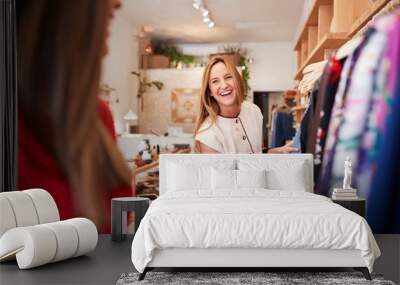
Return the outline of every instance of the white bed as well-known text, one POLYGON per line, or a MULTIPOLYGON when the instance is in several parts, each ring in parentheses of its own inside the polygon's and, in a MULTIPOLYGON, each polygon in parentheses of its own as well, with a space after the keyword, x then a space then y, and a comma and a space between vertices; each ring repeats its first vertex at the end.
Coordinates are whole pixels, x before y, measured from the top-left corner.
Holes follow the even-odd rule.
POLYGON ((160 197, 152 203, 137 231, 132 244, 132 262, 143 278, 148 269, 156 267, 341 267, 352 267, 364 269, 363 273, 368 279, 374 263, 380 252, 367 223, 362 217, 332 202, 326 197, 312 194, 312 156, 307 154, 293 155, 233 155, 229 154, 211 155, 184 154, 186 155, 162 155, 160 159, 160 197), (265 187, 257 187, 262 177, 267 181, 265 187), (229 182, 229 174, 235 174, 233 187, 229 182))

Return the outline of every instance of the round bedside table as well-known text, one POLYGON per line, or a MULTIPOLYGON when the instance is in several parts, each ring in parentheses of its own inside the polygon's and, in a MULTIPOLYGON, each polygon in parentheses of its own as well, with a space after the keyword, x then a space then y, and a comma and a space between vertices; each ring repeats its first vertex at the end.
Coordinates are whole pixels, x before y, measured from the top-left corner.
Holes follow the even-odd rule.
POLYGON ((126 234, 122 233, 123 223, 127 224, 127 211, 131 211, 134 212, 135 218, 135 233, 137 229, 149 206, 150 202, 150 198, 136 197, 121 197, 119 198, 113 198, 111 202, 112 213, 111 214, 111 233, 113 241, 121 241, 126 238, 126 234))

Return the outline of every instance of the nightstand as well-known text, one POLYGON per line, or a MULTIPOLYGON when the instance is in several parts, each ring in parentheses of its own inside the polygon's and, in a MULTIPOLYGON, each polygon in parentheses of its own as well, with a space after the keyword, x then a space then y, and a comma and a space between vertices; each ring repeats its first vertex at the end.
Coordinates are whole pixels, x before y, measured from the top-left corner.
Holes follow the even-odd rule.
POLYGON ((112 211, 111 224, 111 235, 113 241, 123 241, 126 237, 126 235, 122 233, 123 229, 123 222, 126 226, 127 222, 127 212, 132 210, 135 214, 135 229, 136 231, 150 204, 150 199, 141 197, 122 197, 120 198, 113 198, 111 202, 112 211))
POLYGON ((343 200, 331 199, 333 202, 338 204, 347 209, 356 213, 361 216, 361 217, 366 218, 366 200, 361 198, 357 199, 351 200, 343 200))

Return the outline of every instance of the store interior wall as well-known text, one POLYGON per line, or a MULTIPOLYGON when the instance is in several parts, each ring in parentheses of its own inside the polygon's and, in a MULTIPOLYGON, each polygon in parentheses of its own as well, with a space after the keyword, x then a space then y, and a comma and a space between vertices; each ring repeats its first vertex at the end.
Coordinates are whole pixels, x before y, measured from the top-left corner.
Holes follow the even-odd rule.
MULTIPOLYGON (((253 62, 249 64, 250 76, 249 84, 252 90, 250 91, 265 91, 286 90, 292 88, 294 83, 293 75, 295 72, 295 56, 293 50, 293 44, 290 42, 260 42, 256 43, 241 43, 240 46, 248 52, 247 57, 253 59, 253 62)), ((211 44, 181 44, 177 46, 182 49, 184 53, 196 55, 205 55, 207 54, 221 52, 220 49, 226 46, 233 45, 237 45, 237 43, 215 43, 211 44)), ((251 97, 252 92, 249 93, 251 97)))
POLYGON ((303 8, 297 27, 295 34, 295 36, 293 39, 292 46, 294 46, 298 37, 301 32, 308 15, 314 4, 316 0, 305 0, 303 8))
POLYGON ((138 56, 138 41, 135 36, 133 24, 131 23, 128 15, 119 12, 113 20, 110 29, 110 37, 108 43, 108 47, 109 51, 103 62, 103 66, 102 83, 116 90, 110 93, 110 106, 113 114, 117 132, 120 132, 124 123, 123 118, 126 113, 131 109, 137 113, 137 101, 138 81, 136 77, 130 73, 133 71, 137 71, 139 67, 138 56))

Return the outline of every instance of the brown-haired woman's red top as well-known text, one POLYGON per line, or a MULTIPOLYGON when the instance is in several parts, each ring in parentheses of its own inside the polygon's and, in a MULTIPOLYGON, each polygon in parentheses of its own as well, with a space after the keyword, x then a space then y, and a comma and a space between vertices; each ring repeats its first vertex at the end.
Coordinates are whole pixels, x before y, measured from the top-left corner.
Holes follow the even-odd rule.
MULTIPOLYGON (((56 202, 60 215, 61 220, 77 217, 78 215, 70 187, 67 179, 48 151, 39 144, 34 138, 31 132, 24 126, 23 118, 19 115, 18 130, 18 188, 21 190, 32 188, 40 188, 44 189, 50 193, 56 202)), ((104 223, 99 230, 100 233, 109 233, 111 228, 110 224, 111 220, 111 199, 115 197, 123 197, 135 195, 130 185, 121 185, 120 187, 104 192, 100 192, 99 195, 104 195, 103 204, 101 208, 105 215, 104 223)), ((108 130, 116 142, 116 138, 112 114, 107 104, 103 101, 99 99, 98 109, 98 113, 107 130, 108 130)))

